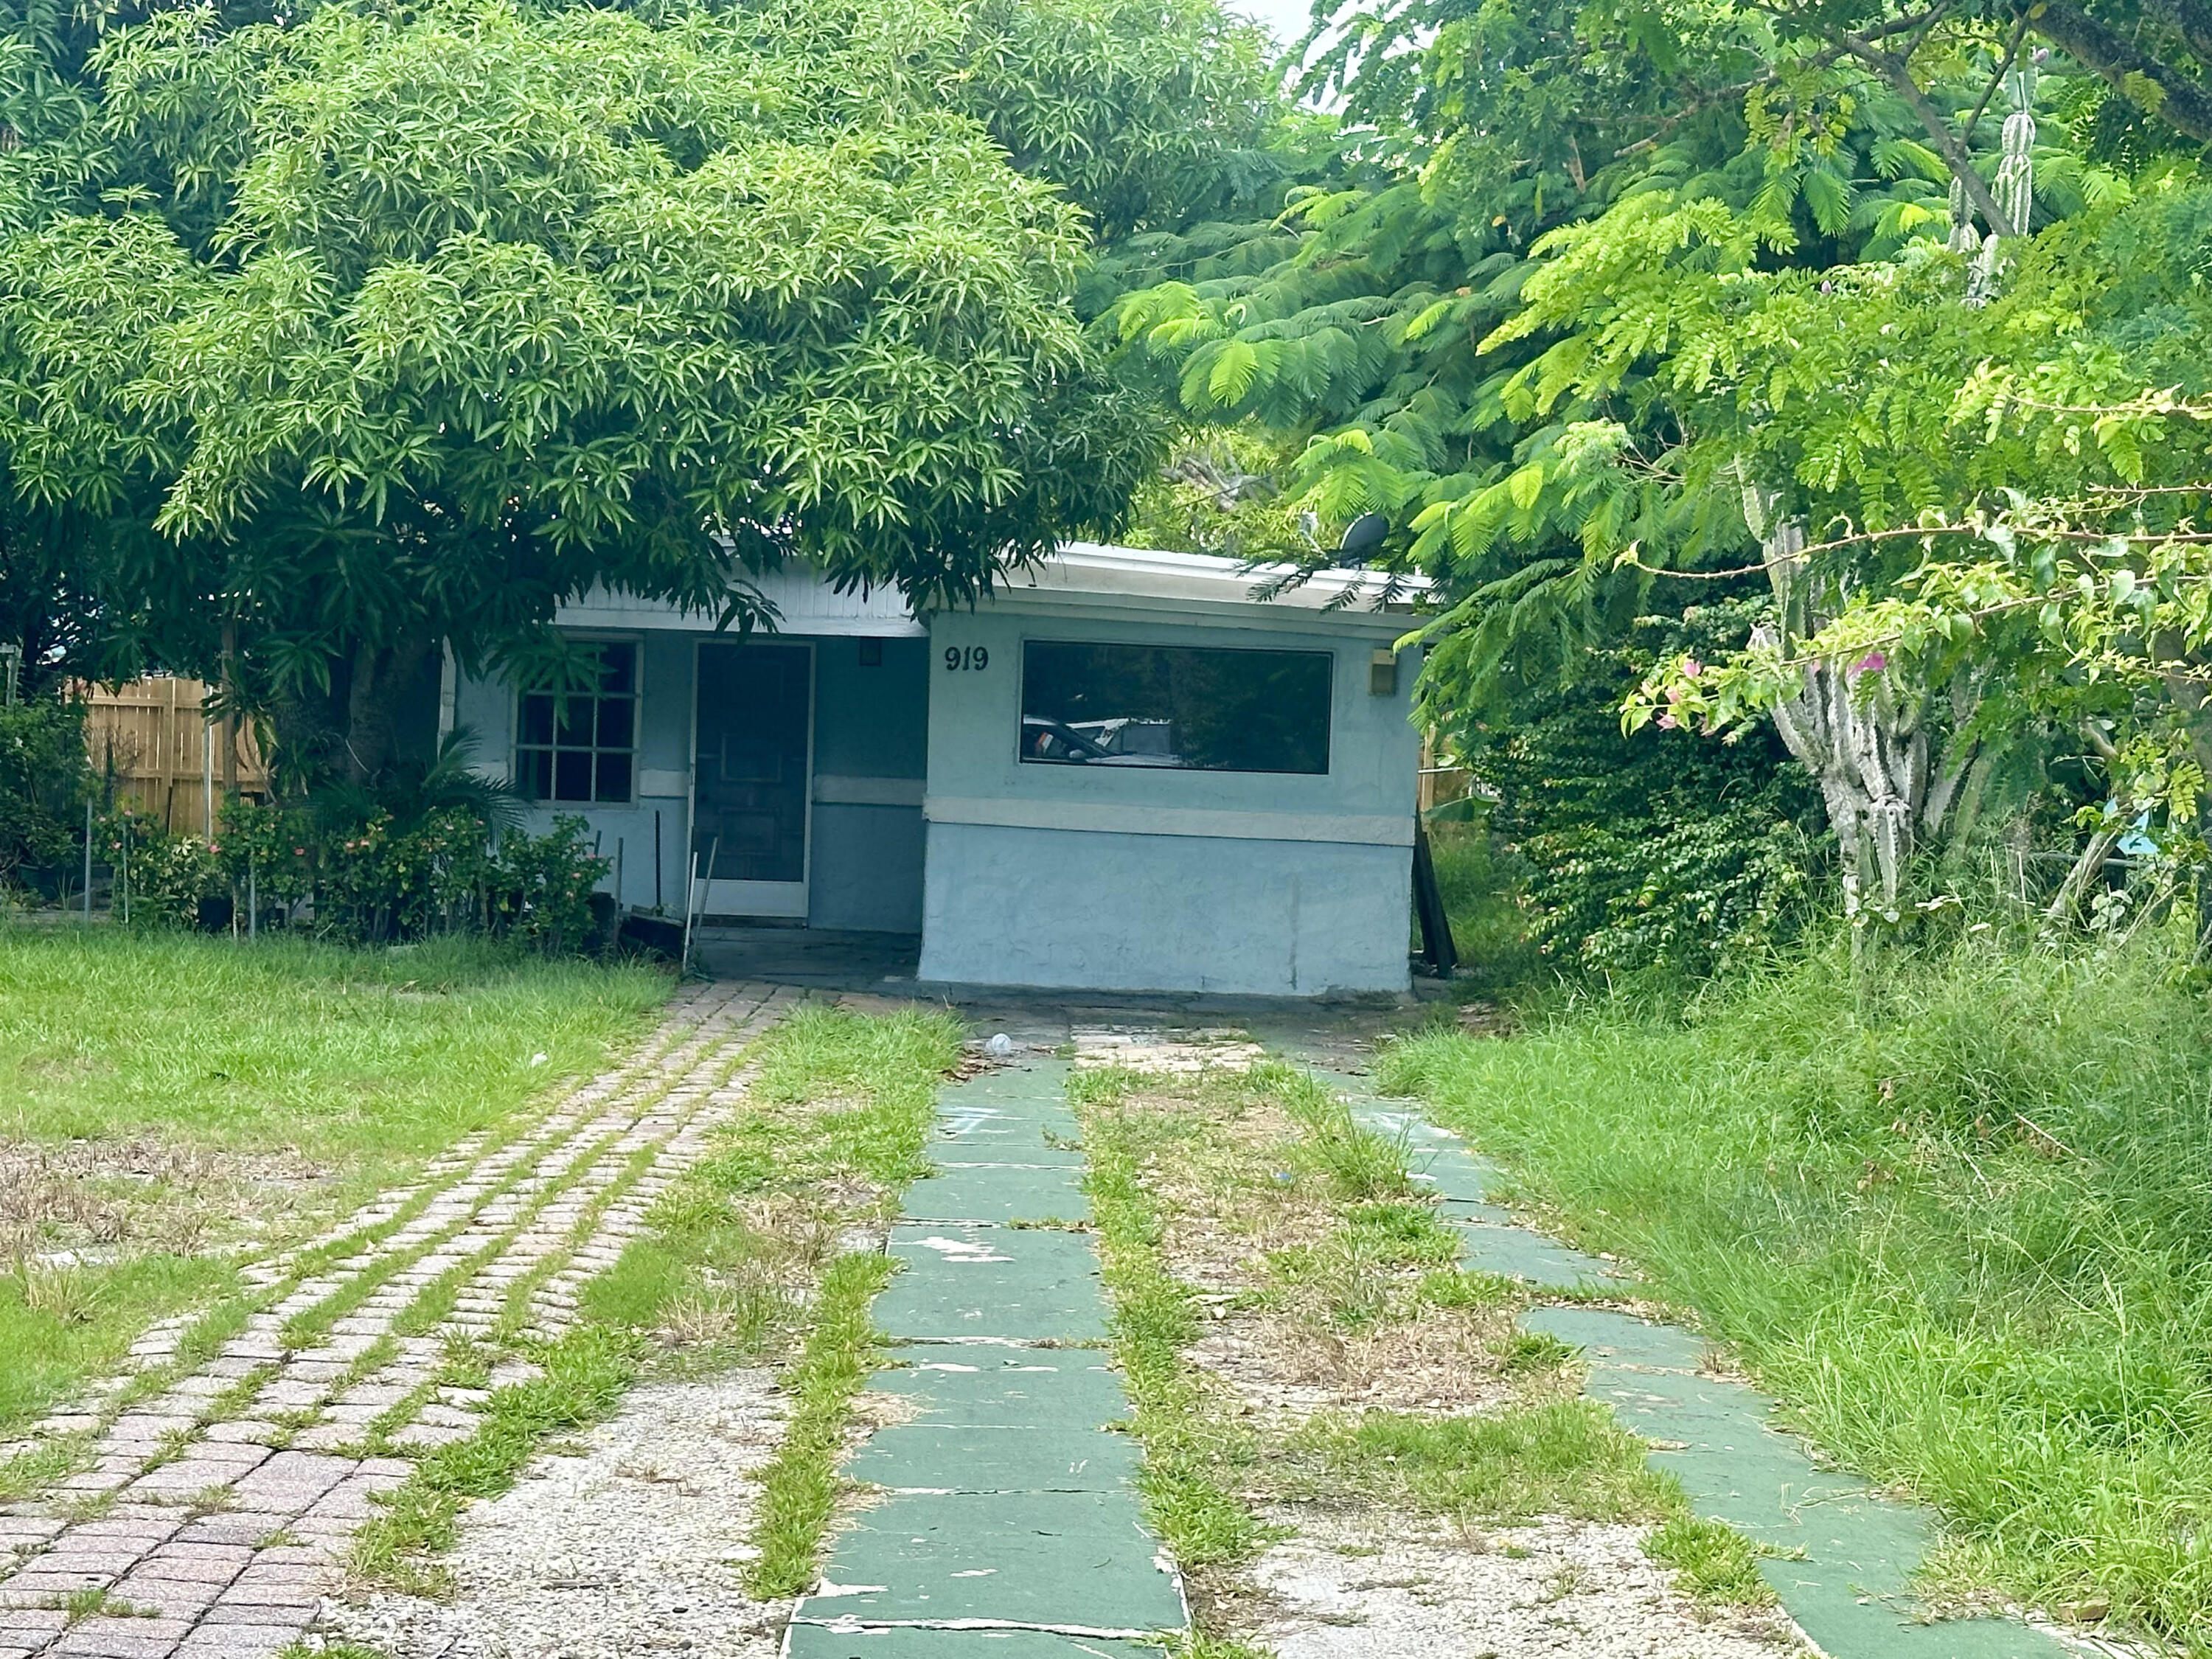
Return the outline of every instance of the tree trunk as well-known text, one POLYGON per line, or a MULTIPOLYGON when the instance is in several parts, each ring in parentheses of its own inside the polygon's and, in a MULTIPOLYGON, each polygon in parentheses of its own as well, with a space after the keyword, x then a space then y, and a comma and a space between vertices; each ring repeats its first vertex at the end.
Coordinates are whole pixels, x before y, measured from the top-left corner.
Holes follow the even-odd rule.
MULTIPOLYGON (((1871 902, 1886 921, 1898 920, 1901 880, 1922 832, 1938 834, 1972 757, 1972 745, 1953 740, 1941 764, 1931 768, 1923 697, 1899 690, 1881 669, 1824 660, 1802 665, 1796 690, 1777 702, 1771 712, 1784 744, 1817 781, 1841 856, 1845 915, 1856 921, 1871 902)), ((1784 648, 1815 635, 1833 612, 1837 598, 1804 567, 1804 528, 1795 520, 1767 525, 1771 501, 1747 485, 1745 491, 1747 518, 1761 539, 1765 562, 1778 602, 1779 624, 1756 630, 1753 642, 1784 648)))
POLYGON ((355 653, 347 702, 347 728, 343 747, 344 772, 350 782, 368 785, 380 776, 392 760, 396 732, 397 700, 412 683, 432 650, 432 642, 426 635, 386 647, 362 645, 355 653))
POLYGON ((2031 13, 2036 31, 2109 83, 2134 106, 2148 110, 2187 137, 2212 143, 2212 98, 2200 82, 2141 48, 2132 38, 2065 0, 2051 0, 2031 13))

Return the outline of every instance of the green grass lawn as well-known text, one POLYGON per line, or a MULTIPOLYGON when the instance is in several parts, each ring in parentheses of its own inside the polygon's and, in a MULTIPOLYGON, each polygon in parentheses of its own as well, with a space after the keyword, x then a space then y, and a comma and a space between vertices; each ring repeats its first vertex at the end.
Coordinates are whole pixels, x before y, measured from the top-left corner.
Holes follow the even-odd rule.
POLYGON ((1940 1507, 1952 1530, 1932 1578, 1954 1591, 1984 1584, 2050 1606, 2109 1602, 2113 1620, 2142 1624, 2196 1653, 2212 1653, 2212 1012, 2182 967, 2187 940, 2106 951, 2056 950, 1984 930, 1936 957, 1894 958, 1859 986, 1840 947, 1730 987, 1708 988, 1686 1012, 1600 1000, 1555 1006, 1516 1038, 1484 1041, 1442 1032, 1409 1039, 1386 1057, 1383 1076, 1511 1165, 1526 1196, 1584 1245, 1620 1252, 1741 1352, 1824 1443, 1877 1480, 1905 1486, 1940 1507))
POLYGON ((459 940, 386 951, 356 951, 279 938, 241 946, 227 939, 96 928, 0 927, 0 1437, 117 1358, 150 1319, 233 1291, 237 1249, 279 1243, 415 1168, 464 1134, 498 1122, 560 1079, 598 1069, 613 1047, 642 1031, 670 986, 665 975, 641 969, 550 962, 459 940), (78 1265, 35 1265, 64 1251, 78 1265))

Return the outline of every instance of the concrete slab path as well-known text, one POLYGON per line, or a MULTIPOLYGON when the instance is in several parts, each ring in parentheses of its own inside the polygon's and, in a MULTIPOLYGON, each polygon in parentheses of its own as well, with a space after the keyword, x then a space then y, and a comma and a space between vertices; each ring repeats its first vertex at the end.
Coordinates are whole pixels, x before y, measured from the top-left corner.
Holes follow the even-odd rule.
POLYGON ((1178 1579, 1146 1524, 1134 1483, 1139 1454, 1122 1425, 1128 1404, 1106 1353, 1107 1306, 1091 1241, 1063 1225, 1085 1217, 1079 1127, 1066 1102, 1066 1065, 1042 1062, 987 1073, 944 1091, 933 1152, 939 1173, 912 1186, 890 1247, 902 1269, 875 1304, 874 1322, 895 1344, 872 1387, 896 1398, 908 1420, 879 1431, 854 1455, 846 1472, 884 1492, 830 1540, 826 1581, 799 1605, 786 1650, 795 1659, 1064 1659, 1080 1655, 1158 1655, 1145 1637, 1187 1624, 1178 1579))
MULTIPOLYGON (((1759 1567, 1803 1633, 1831 1659, 2058 1659, 2073 1650, 2051 1635, 2010 1619, 1930 1620, 1910 1583, 1935 1536, 1935 1517, 1920 1508, 1877 1495, 1862 1481, 1819 1467, 1802 1441, 1772 1426, 1777 1401, 1746 1383, 1714 1375, 1708 1344, 1692 1332, 1599 1308, 1548 1305, 1523 1315, 1522 1328, 1552 1334, 1583 1351, 1591 1396, 1610 1404, 1626 1427, 1656 1445, 1647 1461, 1676 1477, 1698 1514, 1723 1522, 1774 1552, 1759 1567)), ((1322 1073, 1350 1101, 1357 1121, 1411 1147, 1419 1179, 1438 1194, 1441 1214, 1462 1236, 1462 1266, 1564 1291, 1626 1291, 1632 1283, 1614 1267, 1519 1224, 1496 1201, 1504 1173, 1450 1133, 1425 1121, 1409 1103, 1374 1097, 1357 1078, 1322 1073)))

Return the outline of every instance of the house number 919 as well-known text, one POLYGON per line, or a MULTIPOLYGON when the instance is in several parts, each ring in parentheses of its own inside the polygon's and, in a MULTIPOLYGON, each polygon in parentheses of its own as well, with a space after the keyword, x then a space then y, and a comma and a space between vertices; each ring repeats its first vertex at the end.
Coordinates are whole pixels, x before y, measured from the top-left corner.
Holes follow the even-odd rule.
POLYGON ((979 646, 969 647, 947 647, 944 653, 945 666, 947 672, 979 671, 987 668, 989 660, 987 648, 979 646))

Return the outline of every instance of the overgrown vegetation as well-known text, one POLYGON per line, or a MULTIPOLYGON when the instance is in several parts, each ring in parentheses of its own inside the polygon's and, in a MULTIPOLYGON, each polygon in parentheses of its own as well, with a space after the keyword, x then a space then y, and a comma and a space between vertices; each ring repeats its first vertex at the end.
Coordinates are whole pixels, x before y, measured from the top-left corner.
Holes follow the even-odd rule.
POLYGON ((665 977, 642 970, 546 963, 479 943, 442 941, 399 951, 366 953, 281 939, 251 952, 189 935, 0 927, 0 1431, 20 1423, 118 1357, 149 1320, 233 1291, 238 1252, 271 1249, 428 1159, 465 1133, 501 1124, 556 1079, 594 1070, 665 995, 665 977))
MULTIPOLYGON (((474 1435, 421 1459, 406 1485, 357 1537, 352 1566, 365 1581, 425 1593, 441 1587, 437 1553, 449 1546, 461 1503, 505 1490, 548 1435, 602 1419, 640 1375, 686 1375, 770 1358, 785 1364, 793 1412, 783 1443, 764 1474, 747 1583, 762 1596, 797 1594, 815 1574, 822 1535, 842 1486, 837 1472, 852 1398, 866 1376, 874 1341, 867 1307, 890 1271, 879 1249, 843 1248, 847 1231, 888 1223, 906 1183, 918 1174, 935 1087, 959 1055, 962 1030, 950 1017, 913 1012, 870 1018, 808 1004, 741 1056, 752 1073, 749 1104, 647 1212, 648 1231, 584 1289, 576 1327, 551 1344, 531 1343, 505 1322, 492 1333, 495 1347, 533 1358, 544 1370, 536 1382, 493 1390, 485 1422, 474 1435)), ((465 1362, 478 1374, 498 1352, 475 1352, 465 1362)))
POLYGON ((1513 1314, 1529 1301, 1525 1286, 1456 1269, 1458 1243, 1411 1178, 1406 1145, 1361 1127, 1322 1080, 1293 1066, 1266 1063, 1250 1071, 1171 1079, 1112 1070, 1078 1072, 1071 1088, 1081 1118, 1116 1357, 1127 1379, 1145 1461, 1139 1477, 1154 1524, 1194 1583, 1201 1642, 1233 1637, 1237 1570, 1285 1530, 1261 1518, 1266 1505, 1364 1506, 1394 1536, 1409 1517, 1447 1520, 1470 1534, 1544 1515, 1669 1521, 1690 1594, 1710 1601, 1766 1602, 1756 1571, 1729 1577, 1725 1547, 1717 1536, 1692 1542, 1676 1489, 1645 1467, 1641 1443, 1577 1394, 1568 1349, 1517 1332, 1513 1314))
POLYGON ((40 698, 0 707, 0 898, 32 872, 46 877, 58 892, 66 878, 63 869, 82 846, 82 813, 90 787, 82 707, 57 698, 40 698))
POLYGON ((2195 1653, 2212 1651, 2212 1581, 2200 1570, 2193 1521, 2212 1500, 2212 1310, 2203 1267, 2212 1249, 2212 1146, 2203 1129, 2212 1085, 2212 1018, 2188 962, 2194 944, 2185 915, 2125 945, 2063 949, 2025 921, 1980 921, 1855 971, 1843 939, 1673 1002, 1599 999, 1559 1008, 1506 1042, 1426 1034, 1394 1049, 1382 1073, 1515 1169, 1524 1192, 1588 1246, 1620 1253, 1741 1355, 1822 1444, 1876 1480, 1909 1489, 1939 1508, 1953 1532, 1936 1569, 1937 1588, 1965 1595, 1991 1587, 2042 1606, 2098 1603, 2195 1653))

